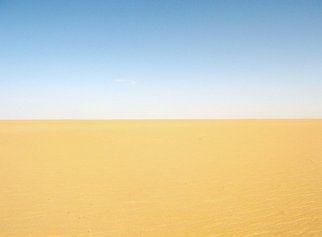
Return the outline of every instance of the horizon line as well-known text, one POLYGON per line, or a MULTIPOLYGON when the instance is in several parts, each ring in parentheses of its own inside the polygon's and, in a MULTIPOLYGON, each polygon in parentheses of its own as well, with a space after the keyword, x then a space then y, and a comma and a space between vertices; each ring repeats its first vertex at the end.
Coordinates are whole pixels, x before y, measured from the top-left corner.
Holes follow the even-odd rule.
POLYGON ((47 122, 54 121, 99 121, 150 121, 207 121, 212 120, 210 121, 231 120, 322 120, 322 116, 321 118, 310 118, 304 117, 306 118, 162 118, 134 119, 73 119, 75 118, 69 119, 0 119, 0 122, 8 122, 13 121, 11 122, 18 121, 49 121, 47 122))

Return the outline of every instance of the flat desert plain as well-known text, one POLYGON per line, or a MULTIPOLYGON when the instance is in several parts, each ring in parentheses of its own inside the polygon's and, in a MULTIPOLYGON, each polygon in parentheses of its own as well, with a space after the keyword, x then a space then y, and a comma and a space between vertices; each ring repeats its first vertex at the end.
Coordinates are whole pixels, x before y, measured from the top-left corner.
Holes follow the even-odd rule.
POLYGON ((149 121, 0 121, 0 237, 77 237, 87 236, 116 237, 240 237, 297 237, 322 237, 322 120, 153 120, 149 121))

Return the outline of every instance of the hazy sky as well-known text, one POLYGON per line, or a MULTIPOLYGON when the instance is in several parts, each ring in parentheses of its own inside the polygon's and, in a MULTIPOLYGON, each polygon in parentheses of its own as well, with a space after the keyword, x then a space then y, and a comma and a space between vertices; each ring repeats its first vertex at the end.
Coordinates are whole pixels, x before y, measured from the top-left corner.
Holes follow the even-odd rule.
POLYGON ((322 0, 263 1, 253 0, 236 1, 168 0, 125 1, 89 0, 0 0, 0 119, 37 119, 50 118, 54 119, 167 118, 294 118, 300 117, 322 118, 322 0))

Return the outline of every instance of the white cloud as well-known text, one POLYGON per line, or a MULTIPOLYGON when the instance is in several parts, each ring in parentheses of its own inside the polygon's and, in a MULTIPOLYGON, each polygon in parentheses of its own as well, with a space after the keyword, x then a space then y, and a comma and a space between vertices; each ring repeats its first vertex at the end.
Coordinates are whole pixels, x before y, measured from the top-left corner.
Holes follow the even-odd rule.
POLYGON ((115 79, 114 82, 122 84, 129 86, 135 86, 137 85, 137 81, 136 80, 126 79, 115 79))

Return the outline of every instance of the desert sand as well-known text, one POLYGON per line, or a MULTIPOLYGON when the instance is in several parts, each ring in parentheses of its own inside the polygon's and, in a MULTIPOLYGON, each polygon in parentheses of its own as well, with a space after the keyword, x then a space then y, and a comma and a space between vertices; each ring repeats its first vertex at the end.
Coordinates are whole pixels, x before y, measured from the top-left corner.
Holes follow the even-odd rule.
POLYGON ((0 121, 0 237, 80 237, 84 236, 119 237, 232 237, 277 237, 322 237, 322 120, 202 120, 152 121, 0 121))

